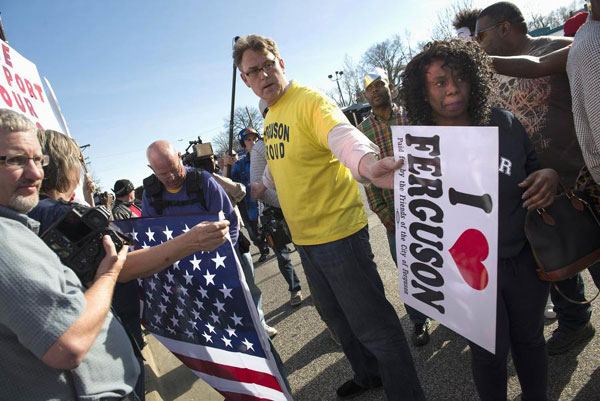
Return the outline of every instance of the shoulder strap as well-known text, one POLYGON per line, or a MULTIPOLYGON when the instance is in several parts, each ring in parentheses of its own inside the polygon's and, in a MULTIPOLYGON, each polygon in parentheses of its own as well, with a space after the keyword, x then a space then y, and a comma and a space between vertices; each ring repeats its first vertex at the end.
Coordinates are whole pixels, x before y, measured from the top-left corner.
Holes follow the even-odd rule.
POLYGON ((190 196, 194 196, 200 203, 205 210, 208 211, 204 194, 203 189, 203 184, 202 169, 194 169, 196 170, 189 171, 186 176, 185 181, 186 190, 190 196))

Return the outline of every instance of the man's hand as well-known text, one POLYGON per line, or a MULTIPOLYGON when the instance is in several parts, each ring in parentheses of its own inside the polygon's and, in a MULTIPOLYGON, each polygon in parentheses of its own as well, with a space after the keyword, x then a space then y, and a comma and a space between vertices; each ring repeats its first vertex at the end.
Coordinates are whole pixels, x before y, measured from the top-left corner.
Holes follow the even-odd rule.
POLYGON ((99 266, 94 281, 98 280, 101 277, 108 277, 113 278, 115 282, 120 273, 126 258, 128 251, 128 246, 123 246, 121 250, 117 253, 114 243, 109 235, 104 235, 102 241, 106 254, 99 266))
POLYGON ((190 241, 190 245, 194 250, 211 251, 223 244, 226 240, 226 235, 228 234, 230 222, 226 220, 214 222, 202 222, 193 227, 191 230, 184 234, 186 237, 186 241, 190 241))
POLYGON ((360 160, 359 167, 359 174, 363 177, 369 179, 371 183, 380 188, 385 189, 393 189, 394 185, 394 172, 403 166, 404 160, 401 159, 396 162, 393 157, 386 157, 378 161, 374 154, 367 154, 360 160))
POLYGON ((557 172, 552 169, 541 169, 531 174, 522 182, 518 186, 522 188, 529 188, 522 194, 522 199, 524 199, 523 207, 530 209, 528 210, 539 208, 548 207, 553 203, 557 190, 559 179, 557 172))
POLYGON ((267 189, 267 187, 261 182, 252 182, 251 184, 250 182, 251 192, 251 197, 253 200, 257 200, 261 198, 267 189))

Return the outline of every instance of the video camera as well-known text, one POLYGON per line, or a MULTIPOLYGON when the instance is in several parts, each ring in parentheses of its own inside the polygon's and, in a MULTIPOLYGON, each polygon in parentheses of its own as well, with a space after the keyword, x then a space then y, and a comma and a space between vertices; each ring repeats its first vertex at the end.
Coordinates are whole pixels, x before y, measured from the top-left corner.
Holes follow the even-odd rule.
POLYGON ((198 140, 190 141, 185 154, 182 155, 182 161, 184 165, 196 168, 201 168, 211 173, 215 171, 214 155, 211 143, 203 143, 199 136, 198 140))
POLYGON ((118 253, 122 247, 133 243, 132 239, 127 235, 121 232, 119 228, 109 221, 110 213, 103 207, 90 208, 86 206, 73 204, 68 206, 68 210, 41 235, 41 239, 56 253, 64 264, 73 270, 84 284, 93 281, 97 270, 101 261, 106 255, 102 241, 104 235, 110 236, 118 253))

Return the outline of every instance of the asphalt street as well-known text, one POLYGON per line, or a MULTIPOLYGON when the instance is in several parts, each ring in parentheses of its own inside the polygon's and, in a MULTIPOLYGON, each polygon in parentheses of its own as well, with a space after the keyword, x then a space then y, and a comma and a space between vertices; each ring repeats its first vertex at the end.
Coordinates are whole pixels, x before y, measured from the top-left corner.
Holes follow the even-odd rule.
MULTIPOLYGON (((339 346, 334 343, 314 308, 297 252, 293 252, 292 258, 303 287, 304 301, 299 307, 292 307, 289 303, 289 294, 286 283, 280 274, 273 253, 266 262, 256 266, 256 282, 263 291, 263 307, 267 323, 280 331, 274 339, 274 343, 284 362, 295 401, 336 400, 335 389, 353 376, 351 369, 339 346)), ((446 328, 434 322, 432 326, 430 344, 417 348, 409 344, 420 379, 428 400, 478 400, 470 369, 470 353, 465 339, 446 328)), ((549 400, 570 400, 585 401, 600 400, 600 342, 597 334, 591 341, 579 345, 566 354, 549 357, 549 400)), ((210 389, 156 343, 150 339, 151 346, 145 349, 148 361, 146 372, 149 401, 168 400, 184 400, 221 401, 222 397, 210 389)), ((369 228, 372 246, 379 272, 385 285, 387 297, 396 309, 408 338, 412 331, 412 325, 399 298, 397 271, 389 253, 385 231, 376 216, 369 211, 369 228)), ((519 399, 520 387, 512 362, 509 362, 509 400, 519 399)), ((379 389, 367 392, 353 399, 359 401, 386 400, 383 390, 379 389)), ((556 322, 547 322, 545 333, 547 340, 556 326, 556 322)), ((595 288, 586 272, 587 293, 593 295, 595 288)), ((596 327, 600 328, 597 305, 591 318, 596 327)), ((254 248, 254 261, 259 256, 254 248)))

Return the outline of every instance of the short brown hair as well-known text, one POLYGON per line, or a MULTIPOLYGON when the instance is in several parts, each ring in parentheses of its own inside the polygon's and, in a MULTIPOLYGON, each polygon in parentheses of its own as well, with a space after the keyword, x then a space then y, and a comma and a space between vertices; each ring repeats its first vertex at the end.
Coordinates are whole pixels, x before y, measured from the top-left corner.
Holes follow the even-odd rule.
POLYGON ((38 139, 41 145, 43 154, 49 155, 49 162, 48 166, 44 167, 44 177, 40 191, 45 192, 53 190, 60 192, 65 192, 77 181, 79 181, 81 172, 81 153, 78 145, 73 139, 59 132, 48 130, 44 131, 38 130, 38 139))
POLYGON ((243 55, 246 50, 252 50, 265 53, 268 52, 272 53, 276 58, 280 58, 276 42, 270 38, 255 34, 240 37, 235 43, 233 53, 234 64, 241 70, 241 64, 243 55))

